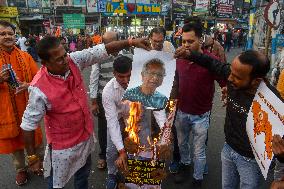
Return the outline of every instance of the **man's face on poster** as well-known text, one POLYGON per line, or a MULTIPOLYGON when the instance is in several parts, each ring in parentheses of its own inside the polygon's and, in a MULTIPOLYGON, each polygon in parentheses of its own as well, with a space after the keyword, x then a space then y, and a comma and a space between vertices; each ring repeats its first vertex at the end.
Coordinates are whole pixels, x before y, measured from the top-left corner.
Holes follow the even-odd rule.
POLYGON ((147 67, 146 71, 142 72, 142 81, 144 86, 148 89, 149 89, 153 94, 157 87, 161 86, 161 85, 163 81, 164 75, 165 77, 165 72, 163 67, 159 64, 149 64, 147 67))

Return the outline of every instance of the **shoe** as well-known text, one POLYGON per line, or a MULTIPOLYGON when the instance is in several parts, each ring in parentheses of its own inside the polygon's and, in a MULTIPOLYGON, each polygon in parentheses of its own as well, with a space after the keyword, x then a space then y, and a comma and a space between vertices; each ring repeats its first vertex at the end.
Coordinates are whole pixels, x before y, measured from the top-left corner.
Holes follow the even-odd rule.
POLYGON ((116 189, 117 185, 117 179, 116 175, 112 174, 109 174, 107 179, 106 182, 106 189, 116 189))
POLYGON ((26 170, 24 170, 19 172, 18 172, 16 176, 16 184, 19 186, 26 184, 28 179, 28 175, 26 170))
POLYGON ((188 165, 180 164, 178 173, 176 175, 175 173, 174 182, 177 183, 182 183, 189 177, 190 165, 188 165))
POLYGON ((192 183, 195 188, 198 187, 196 188, 201 188, 202 184, 202 181, 204 180, 198 180, 194 178, 193 179, 192 183))
POLYGON ((180 163, 176 161, 175 161, 171 162, 171 164, 169 166, 169 172, 173 174, 178 173, 180 165, 180 163))

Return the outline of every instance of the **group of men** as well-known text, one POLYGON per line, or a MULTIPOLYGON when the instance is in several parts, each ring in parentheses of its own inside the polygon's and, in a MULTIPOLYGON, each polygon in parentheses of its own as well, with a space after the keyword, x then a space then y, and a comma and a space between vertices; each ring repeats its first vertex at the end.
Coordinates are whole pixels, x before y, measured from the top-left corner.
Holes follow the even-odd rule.
MULTIPOLYGON (((182 46, 176 50, 165 40, 165 31, 161 28, 153 29, 148 39, 137 39, 119 40, 114 32, 106 33, 103 37, 103 43, 88 49, 67 54, 59 39, 51 36, 43 38, 37 45, 37 52, 41 60, 42 67, 38 70, 37 65, 28 54, 15 47, 15 27, 7 21, 0 21, 0 66, 10 63, 18 78, 21 90, 16 89, 8 83, 12 79, 9 70, 5 69, 0 72, 0 90, 1 104, 0 123, 0 154, 13 154, 13 163, 17 171, 16 178, 16 184, 21 185, 26 184, 28 176, 25 162, 24 149, 26 149, 28 167, 34 174, 48 176, 48 188, 63 188, 74 174, 74 187, 80 189, 88 188, 88 178, 91 166, 91 154, 94 150, 95 144, 94 127, 92 113, 98 116, 99 127, 98 134, 101 151, 99 155, 98 169, 108 167, 107 189, 112 189, 116 188, 121 176, 118 170, 127 170, 127 157, 121 132, 124 128, 122 118, 127 117, 128 108, 121 100, 129 83, 132 67, 132 58, 122 55, 117 55, 123 48, 135 47, 169 52, 173 53, 178 62, 171 97, 179 100, 175 124, 176 134, 174 140, 178 145, 179 158, 170 165, 170 171, 174 174, 176 183, 184 182, 189 176, 186 171, 192 163, 189 146, 189 134, 192 130, 193 142, 193 162, 194 166, 193 181, 194 188, 202 187, 203 175, 208 173, 206 159, 206 142, 208 138, 208 130, 214 92, 214 81, 217 80, 220 86, 227 89, 226 97, 227 101, 225 124, 225 143, 221 154, 222 166, 222 188, 227 189, 235 188, 250 189, 259 188, 261 173, 251 149, 245 127, 248 112, 259 83, 264 80, 270 68, 269 60, 264 55, 252 50, 241 53, 229 64, 219 61, 221 57, 215 56, 202 47, 202 25, 200 21, 195 20, 184 25, 182 32, 182 46), (92 104, 90 108, 81 72, 85 67, 92 66, 90 89, 92 104), (40 122, 44 117, 44 122, 47 145, 43 159, 42 134, 40 128, 40 122)), ((139 88, 141 93, 146 95, 154 93, 156 88, 161 85, 164 76, 163 63, 157 60, 153 60, 145 63, 141 74, 143 83, 139 88)), ((274 152, 278 155, 283 155, 283 140, 277 136, 273 140, 274 152)), ((158 111, 154 113, 158 126, 162 128, 165 121, 165 114, 158 111)), ((271 187, 280 188, 282 181, 276 181, 271 187)))

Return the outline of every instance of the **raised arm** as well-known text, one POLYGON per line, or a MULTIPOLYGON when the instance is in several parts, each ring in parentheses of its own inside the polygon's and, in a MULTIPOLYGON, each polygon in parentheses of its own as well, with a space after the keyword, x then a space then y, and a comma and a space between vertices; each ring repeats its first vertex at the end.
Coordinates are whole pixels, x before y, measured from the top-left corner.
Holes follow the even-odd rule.
POLYGON ((222 79, 227 80, 231 72, 230 66, 231 65, 227 63, 223 63, 208 56, 198 52, 191 52, 182 47, 178 49, 177 49, 175 54, 175 58, 184 58, 189 60, 201 66, 206 68, 211 72, 218 76, 222 79))

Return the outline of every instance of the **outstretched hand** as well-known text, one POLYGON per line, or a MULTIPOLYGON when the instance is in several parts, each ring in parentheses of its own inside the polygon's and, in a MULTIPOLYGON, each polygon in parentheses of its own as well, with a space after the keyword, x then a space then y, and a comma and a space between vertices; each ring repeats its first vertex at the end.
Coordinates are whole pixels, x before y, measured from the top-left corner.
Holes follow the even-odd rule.
POLYGON ((142 48, 149 51, 150 49, 151 51, 151 46, 150 41, 146 38, 137 38, 132 40, 133 46, 137 47, 138 48, 142 48))
POLYGON ((174 58, 185 59, 191 55, 191 51, 182 46, 178 48, 175 52, 174 58))

